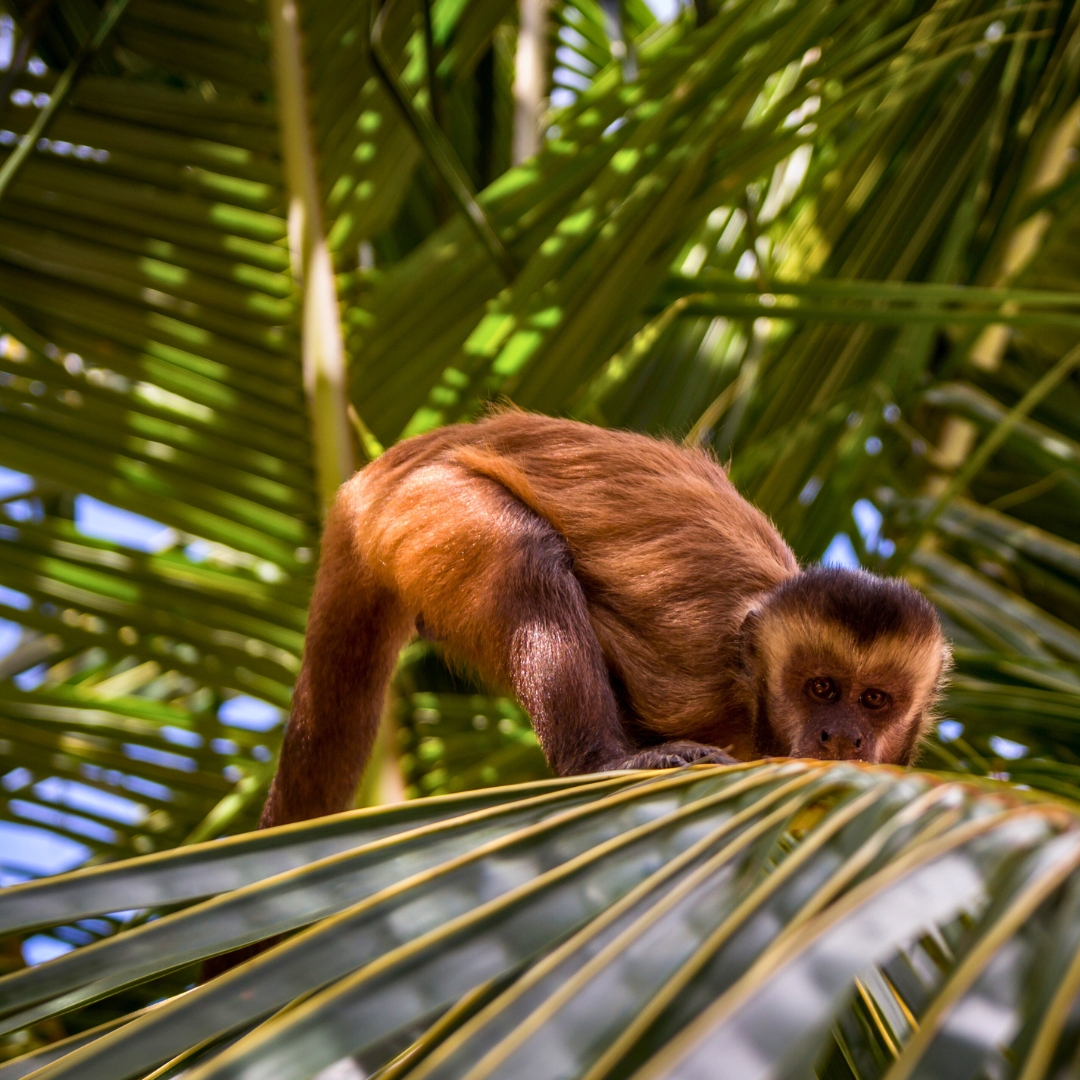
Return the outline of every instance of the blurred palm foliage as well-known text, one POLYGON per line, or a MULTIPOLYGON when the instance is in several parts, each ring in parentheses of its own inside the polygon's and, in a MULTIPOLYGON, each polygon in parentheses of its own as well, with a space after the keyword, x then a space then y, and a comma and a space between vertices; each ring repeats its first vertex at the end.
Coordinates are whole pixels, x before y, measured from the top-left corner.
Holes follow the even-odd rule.
POLYGON ((121 903, 172 908, 171 914, 0 981, 0 1031, 94 1015, 96 1025, 0 1066, 0 1080, 127 1080, 142 1077, 429 1080, 454 1078, 757 1078, 1073 1077, 1080 1045, 1080 822, 1074 809, 984 781, 981 788, 914 772, 848 763, 776 762, 749 766, 568 778, 403 803, 150 855, 0 891, 0 932, 27 931, 70 916, 89 922, 121 903), (271 949, 191 991, 145 1005, 201 958, 270 938, 271 949))
MULTIPOLYGON (((344 473, 398 438, 476 414, 488 399, 685 438, 730 459, 739 487, 774 517, 803 559, 817 559, 843 533, 865 566, 906 574, 940 605, 958 650, 945 724, 923 762, 1077 796, 1080 788, 1080 495, 1079 265, 1080 8, 1070 3, 801 0, 706 0, 661 23, 643 4, 558 0, 549 7, 550 109, 539 154, 511 168, 516 8, 506 0, 361 3, 211 0, 6 0, 8 60, 0 107, 0 462, 34 484, 6 499, 0 533, 0 613, 26 628, 20 648, 0 668, 0 818, 47 825, 110 860, 250 827, 270 774, 277 735, 229 727, 220 706, 239 693, 287 709, 317 550, 320 502, 344 473), (159 550, 142 552, 86 536, 73 519, 83 497, 145 515, 172 530, 159 550), (349 405, 320 395, 337 349, 348 358, 349 405), (334 275, 317 276, 319 251, 334 275)), ((397 693, 398 747, 409 794, 439 793, 544 775, 543 763, 521 711, 415 648, 403 664, 397 693)))

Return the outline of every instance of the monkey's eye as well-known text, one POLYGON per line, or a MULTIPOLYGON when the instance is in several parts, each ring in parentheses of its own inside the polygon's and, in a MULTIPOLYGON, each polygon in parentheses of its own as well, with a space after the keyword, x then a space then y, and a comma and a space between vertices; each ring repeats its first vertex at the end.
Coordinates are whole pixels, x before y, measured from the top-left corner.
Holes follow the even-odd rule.
POLYGON ((890 700, 889 695, 879 689, 869 688, 863 692, 859 699, 863 707, 872 710, 878 710, 889 704, 890 700))
POLYGON ((840 695, 839 688, 832 678, 822 676, 809 680, 806 687, 811 696, 823 701, 836 701, 840 695))

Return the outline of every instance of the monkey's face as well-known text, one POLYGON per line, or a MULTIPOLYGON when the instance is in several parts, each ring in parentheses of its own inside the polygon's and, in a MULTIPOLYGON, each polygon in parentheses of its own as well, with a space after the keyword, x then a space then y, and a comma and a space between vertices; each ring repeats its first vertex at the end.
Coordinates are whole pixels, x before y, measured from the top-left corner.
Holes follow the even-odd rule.
POLYGON ((932 605, 906 583, 865 573, 814 567, 781 586, 744 624, 744 662, 754 681, 757 705, 754 737, 759 753, 785 756, 911 764, 929 724, 950 653, 932 605))
POLYGON ((817 642, 800 643, 783 656, 765 681, 766 711, 773 739, 785 756, 908 764, 912 758, 928 721, 927 709, 942 669, 941 647, 917 649, 918 658, 903 655, 912 643, 886 640, 874 643, 877 647, 859 648, 835 628, 824 628, 817 642))

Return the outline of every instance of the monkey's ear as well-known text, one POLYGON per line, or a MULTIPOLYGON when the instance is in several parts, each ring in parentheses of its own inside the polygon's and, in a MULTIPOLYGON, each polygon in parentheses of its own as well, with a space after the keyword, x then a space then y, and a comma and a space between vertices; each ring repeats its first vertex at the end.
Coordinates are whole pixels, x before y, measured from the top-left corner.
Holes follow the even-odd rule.
POLYGON ((913 766, 920 756, 925 740, 934 727, 937 718, 932 704, 920 712, 907 733, 907 737, 896 756, 895 763, 905 766, 913 766))
POLYGON ((954 666, 954 662, 952 646, 947 640, 943 640, 941 647, 941 658, 942 662, 940 680, 942 681, 948 678, 954 666))
POLYGON ((919 756, 927 733, 928 734, 926 721, 921 721, 913 726, 905 743, 896 757, 896 763, 906 767, 912 767, 919 756))
POLYGON ((738 659, 741 670, 746 675, 753 675, 759 668, 760 650, 757 638, 761 615, 760 609, 751 609, 744 618, 738 633, 738 659))

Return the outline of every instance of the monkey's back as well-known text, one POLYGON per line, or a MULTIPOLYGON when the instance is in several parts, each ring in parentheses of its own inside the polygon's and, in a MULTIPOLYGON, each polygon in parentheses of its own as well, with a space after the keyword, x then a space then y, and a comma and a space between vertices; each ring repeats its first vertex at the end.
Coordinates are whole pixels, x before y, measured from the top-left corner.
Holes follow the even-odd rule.
POLYGON ((453 426, 396 445, 380 461, 395 474, 437 460, 453 462, 500 483, 559 532, 568 545, 598 639, 614 671, 625 687, 629 710, 648 727, 659 732, 697 730, 705 734, 737 725, 723 721, 723 707, 736 665, 737 631, 752 599, 799 571, 795 557, 768 519, 740 496, 723 470, 708 454, 642 435, 507 410, 474 424, 453 426))

